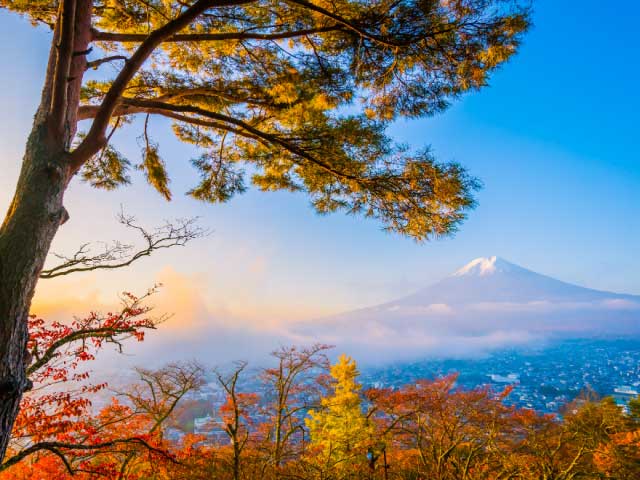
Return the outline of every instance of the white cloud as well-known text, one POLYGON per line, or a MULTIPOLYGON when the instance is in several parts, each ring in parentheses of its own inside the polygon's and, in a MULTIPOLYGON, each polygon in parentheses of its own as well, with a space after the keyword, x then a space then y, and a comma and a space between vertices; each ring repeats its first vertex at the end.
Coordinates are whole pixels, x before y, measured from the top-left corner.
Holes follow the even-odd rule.
POLYGON ((394 305, 386 309, 386 311, 394 313, 401 313, 407 315, 449 315, 454 313, 454 309, 446 303, 435 303, 423 306, 419 305, 415 306, 399 305, 394 305))
POLYGON ((606 300, 602 302, 605 307, 610 309, 617 310, 636 310, 640 309, 640 302, 630 300, 622 299, 609 299, 611 300, 606 300))

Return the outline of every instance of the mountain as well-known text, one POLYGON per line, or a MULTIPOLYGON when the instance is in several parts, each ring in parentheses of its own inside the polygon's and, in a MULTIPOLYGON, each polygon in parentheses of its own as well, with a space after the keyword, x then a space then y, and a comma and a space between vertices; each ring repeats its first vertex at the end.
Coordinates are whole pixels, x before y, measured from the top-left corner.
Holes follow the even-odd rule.
POLYGON ((608 300, 640 302, 640 296, 620 294, 590 289, 563 282, 516 265, 498 257, 477 258, 439 282, 391 304, 414 304, 419 305, 436 302, 442 303, 467 304, 493 302, 529 303, 533 302, 562 303, 596 303, 608 300))
POLYGON ((314 321, 298 327, 295 333, 303 338, 313 338, 358 350, 373 356, 400 349, 408 354, 425 353, 461 355, 558 336, 575 337, 640 334, 640 296, 636 296, 595 290, 574 285, 540 274, 494 256, 475 259, 437 283, 398 300, 314 321))

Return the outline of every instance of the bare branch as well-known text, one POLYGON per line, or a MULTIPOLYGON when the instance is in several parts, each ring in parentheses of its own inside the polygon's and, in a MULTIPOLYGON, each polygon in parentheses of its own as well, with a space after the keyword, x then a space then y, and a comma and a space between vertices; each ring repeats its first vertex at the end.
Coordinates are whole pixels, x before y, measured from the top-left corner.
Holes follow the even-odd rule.
POLYGON ((79 450, 100 453, 100 450, 120 445, 136 445, 141 446, 153 453, 160 455, 178 465, 179 463, 175 458, 167 452, 150 444, 142 438, 138 437, 132 437, 130 438, 118 439, 111 441, 93 444, 77 444, 53 441, 38 442, 22 450, 10 458, 0 465, 0 472, 5 470, 20 462, 25 458, 37 452, 45 450, 50 452, 62 459, 69 473, 74 474, 77 470, 73 469, 72 465, 66 457, 65 453, 79 450))
POLYGON ((134 407, 136 412, 151 416, 154 421, 148 433, 152 433, 159 429, 172 414, 182 399, 187 393, 198 390, 204 385, 204 368, 196 362, 171 363, 157 370, 150 370, 142 368, 135 368, 141 382, 132 386, 127 390, 122 392, 113 392, 127 399, 134 407))
POLYGON ((197 226, 197 218, 177 219, 172 222, 167 222, 163 225, 152 230, 148 230, 138 224, 135 217, 126 215, 122 211, 118 216, 119 223, 139 233, 145 244, 137 249, 135 246, 115 241, 110 244, 103 244, 103 252, 93 253, 89 244, 82 244, 72 256, 53 254, 63 262, 41 272, 40 278, 49 279, 74 273, 108 269, 116 269, 128 266, 141 258, 150 256, 155 251, 176 246, 183 246, 192 240, 207 235, 208 231, 197 226))
MULTIPOLYGON (((126 398, 133 406, 136 413, 150 416, 153 420, 152 425, 147 434, 152 434, 162 428, 163 424, 169 419, 185 395, 190 392, 199 390, 204 383, 204 369, 196 362, 170 364, 158 370, 153 371, 141 368, 135 369, 139 376, 141 382, 132 386, 125 392, 114 392, 126 398)), ((120 470, 120 478, 122 477, 129 465, 135 458, 135 452, 131 452, 123 461, 120 470)))

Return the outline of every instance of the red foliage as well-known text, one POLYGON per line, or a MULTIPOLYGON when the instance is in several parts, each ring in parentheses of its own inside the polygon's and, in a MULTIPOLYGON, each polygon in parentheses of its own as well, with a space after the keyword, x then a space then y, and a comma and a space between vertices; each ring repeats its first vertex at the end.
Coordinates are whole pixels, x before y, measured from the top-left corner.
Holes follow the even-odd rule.
MULTIPOLYGON (((29 336, 27 347, 32 362, 26 369, 34 388, 23 396, 19 414, 14 425, 9 453, 5 461, 9 463, 14 455, 18 458, 25 449, 42 442, 53 442, 71 444, 96 445, 113 440, 113 436, 105 437, 101 431, 99 420, 91 416, 92 396, 107 387, 107 383, 91 383, 87 362, 95 360, 97 352, 109 343, 122 347, 122 341, 130 336, 142 342, 146 329, 154 328, 156 322, 147 316, 150 309, 143 305, 143 301, 155 291, 151 290, 145 296, 137 297, 127 292, 122 295, 122 310, 104 315, 92 311, 86 318, 74 319, 71 323, 49 322, 33 315, 29 321, 29 336)), ((44 474, 36 473, 34 468, 50 470, 57 464, 64 472, 65 466, 51 450, 42 450, 37 453, 38 461, 25 469, 32 470, 30 478, 45 478, 44 474)), ((12 467, 10 478, 20 478, 17 467, 12 467)))

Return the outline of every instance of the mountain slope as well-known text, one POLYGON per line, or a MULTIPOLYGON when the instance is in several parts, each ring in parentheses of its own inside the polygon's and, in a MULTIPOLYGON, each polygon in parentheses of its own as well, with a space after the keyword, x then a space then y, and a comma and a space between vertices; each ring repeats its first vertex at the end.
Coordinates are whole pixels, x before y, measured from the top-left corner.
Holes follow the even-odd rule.
POLYGON ((370 353, 372 348, 381 353, 389 349, 424 350, 440 354, 452 351, 456 355, 526 342, 554 335, 575 336, 634 334, 640 333, 640 296, 613 293, 580 287, 534 272, 497 257, 477 258, 439 282, 403 298, 376 306, 362 309, 315 321, 298 328, 295 332, 304 338, 310 337, 353 348, 359 344, 370 353))
POLYGON ((475 259, 448 277, 433 285, 421 290, 397 302, 421 304, 431 300, 439 302, 449 302, 457 304, 479 302, 532 302, 536 301, 557 302, 590 302, 608 299, 624 299, 640 301, 640 297, 601 291, 576 286, 529 270, 495 256, 475 259))

